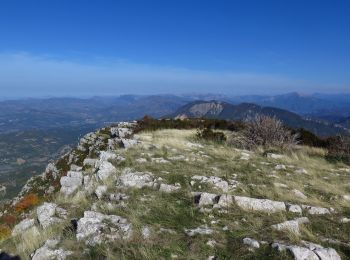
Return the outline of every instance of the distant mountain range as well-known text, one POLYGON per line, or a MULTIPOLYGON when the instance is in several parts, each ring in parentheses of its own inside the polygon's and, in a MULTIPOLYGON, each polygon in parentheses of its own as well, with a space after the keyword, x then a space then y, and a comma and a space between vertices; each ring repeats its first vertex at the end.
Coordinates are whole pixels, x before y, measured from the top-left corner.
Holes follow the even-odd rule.
POLYGON ((174 113, 168 116, 175 118, 213 118, 229 120, 243 120, 252 118, 259 114, 275 117, 282 121, 286 125, 293 128, 304 128, 318 135, 323 136, 336 135, 334 134, 346 133, 346 130, 342 127, 320 121, 313 120, 304 118, 297 114, 283 109, 270 107, 263 107, 255 104, 247 103, 243 103, 236 105, 220 101, 194 101, 180 108, 174 113))
POLYGON ((229 99, 231 103, 237 104, 240 103, 245 102, 257 104, 263 106, 267 106, 285 109, 298 114, 318 118, 322 118, 328 115, 328 120, 332 118, 338 120, 341 118, 348 117, 350 116, 350 94, 319 94, 305 95, 293 92, 281 95, 269 96, 259 96, 255 95, 251 96, 243 96, 233 97, 229 99))

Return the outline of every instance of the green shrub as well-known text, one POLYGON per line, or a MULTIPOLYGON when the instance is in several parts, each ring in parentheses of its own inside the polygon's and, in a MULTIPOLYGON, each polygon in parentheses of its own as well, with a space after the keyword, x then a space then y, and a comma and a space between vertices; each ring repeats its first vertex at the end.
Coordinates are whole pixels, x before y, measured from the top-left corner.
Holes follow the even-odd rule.
POLYGON ((350 164, 350 136, 336 136, 338 137, 333 137, 328 139, 329 143, 327 155, 327 159, 333 161, 340 161, 345 163, 350 164))
POLYGON ((203 140, 216 142, 218 143, 222 143, 226 141, 226 137, 224 133, 222 132, 213 131, 212 129, 208 128, 199 128, 197 131, 196 137, 199 139, 203 139, 203 140))

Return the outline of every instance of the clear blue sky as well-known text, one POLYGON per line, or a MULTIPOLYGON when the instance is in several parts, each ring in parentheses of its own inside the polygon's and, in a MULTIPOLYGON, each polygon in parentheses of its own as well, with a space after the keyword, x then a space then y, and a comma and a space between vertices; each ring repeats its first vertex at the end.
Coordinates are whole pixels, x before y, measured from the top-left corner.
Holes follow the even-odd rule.
POLYGON ((151 93, 215 92, 232 94, 277 93, 296 91, 305 92, 350 92, 350 1, 327 0, 243 0, 237 1, 211 0, 126 0, 122 1, 34 0, 2 0, 0 6, 0 96, 81 95, 136 93, 142 94, 151 93))

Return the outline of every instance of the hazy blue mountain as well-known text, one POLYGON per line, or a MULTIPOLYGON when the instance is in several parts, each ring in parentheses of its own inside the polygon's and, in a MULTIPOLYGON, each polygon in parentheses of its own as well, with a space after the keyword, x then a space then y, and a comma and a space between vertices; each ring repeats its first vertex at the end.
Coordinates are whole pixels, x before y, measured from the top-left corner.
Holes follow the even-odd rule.
POLYGON ((308 115, 308 116, 322 119, 325 114, 332 119, 337 116, 350 116, 350 95, 346 94, 342 95, 333 95, 321 94, 305 95, 293 92, 285 94, 272 96, 263 96, 253 95, 232 97, 230 102, 237 104, 244 102, 252 103, 257 104, 263 106, 268 106, 285 109, 296 113, 302 115, 308 115))
POLYGON ((270 107, 265 107, 249 103, 243 103, 235 105, 226 102, 216 101, 194 101, 178 109, 174 114, 170 115, 171 117, 180 118, 191 118, 195 117, 214 118, 230 120, 243 120, 254 117, 259 114, 275 117, 281 120, 285 124, 293 128, 304 128, 318 135, 325 136, 342 133, 346 133, 344 129, 331 124, 324 123, 324 122, 306 119, 295 113, 283 109, 270 107))

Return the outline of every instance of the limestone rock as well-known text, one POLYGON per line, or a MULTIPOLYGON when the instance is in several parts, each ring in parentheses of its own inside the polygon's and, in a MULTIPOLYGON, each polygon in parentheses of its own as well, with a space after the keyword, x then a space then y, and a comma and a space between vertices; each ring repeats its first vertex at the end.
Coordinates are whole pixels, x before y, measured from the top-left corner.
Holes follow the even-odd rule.
POLYGON ((104 161, 100 163, 99 168, 96 175, 97 175, 97 178, 103 181, 103 180, 107 180, 108 178, 116 173, 116 169, 111 163, 107 161, 104 161))
POLYGON ((101 185, 97 187, 95 191, 95 195, 96 195, 98 199, 102 199, 105 194, 106 194, 107 190, 107 186, 105 185, 101 185))
POLYGON ((129 148, 138 144, 138 141, 133 139, 128 139, 122 138, 121 140, 124 148, 126 149, 130 149, 129 148))
POLYGON ((300 191, 296 189, 293 189, 292 192, 296 197, 304 200, 307 199, 307 196, 300 191))
POLYGON ((238 196, 234 196, 235 201, 239 207, 240 207, 246 210, 251 210, 262 211, 268 213, 273 213, 282 211, 286 211, 286 206, 284 202, 274 201, 266 199, 258 199, 247 197, 238 196))
POLYGON ((29 229, 34 226, 35 222, 35 220, 33 219, 24 219, 15 226, 12 231, 12 236, 15 236, 22 233, 23 232, 29 229))
POLYGON ((307 170, 306 170, 302 168, 295 170, 295 173, 298 174, 308 174, 307 170))
POLYGON ((209 235, 214 233, 214 231, 206 226, 201 226, 199 227, 198 227, 194 229, 185 229, 185 232, 188 236, 192 236, 190 237, 197 235, 209 235))
POLYGON ((301 234, 300 233, 299 225, 302 224, 308 223, 309 222, 308 218, 304 217, 300 218, 299 218, 292 220, 286 221, 282 223, 274 225, 272 225, 272 229, 273 228, 280 231, 288 231, 293 233, 297 235, 301 234))
POLYGON ((233 196, 231 195, 223 194, 225 195, 221 195, 219 201, 218 200, 218 205, 222 207, 226 207, 233 204, 233 196))
POLYGON ((60 181, 61 187, 61 188, 60 192, 66 196, 68 196, 74 193, 83 183, 83 176, 81 172, 71 171, 69 171, 66 176, 61 177, 60 181))
POLYGON ((330 213, 329 209, 321 207, 317 207, 305 205, 302 205, 302 208, 308 212, 308 214, 313 215, 321 215, 330 214, 330 213))
POLYGON ((223 192, 227 192, 231 189, 235 188, 235 185, 229 185, 229 183, 221 178, 216 176, 211 176, 209 177, 196 175, 191 178, 194 181, 198 181, 202 183, 206 183, 212 185, 216 188, 222 190, 223 192))
POLYGON ((302 209, 299 205, 293 204, 286 204, 287 208, 289 212, 296 213, 301 215, 302 213, 302 209))
POLYGON ((149 172, 132 172, 131 169, 125 169, 122 174, 119 178, 118 183, 120 186, 131 187, 139 188, 148 187, 153 187, 154 183, 154 181, 153 174, 149 172))
POLYGON ((37 210, 37 215, 39 223, 43 228, 46 228, 54 224, 56 224, 63 220, 61 218, 55 217, 57 205, 53 203, 50 203, 44 202, 44 204, 38 207, 37 210))
POLYGON ((32 260, 53 260, 51 259, 63 260, 65 259, 72 254, 74 253, 70 251, 65 251, 65 250, 61 248, 55 249, 59 242, 58 240, 47 240, 43 246, 35 251, 33 257, 32 255, 32 260))
POLYGON ((195 195, 195 201, 198 205, 199 206, 213 205, 217 203, 218 203, 220 196, 216 194, 208 193, 205 192, 201 193, 199 193, 201 192, 193 194, 195 195))
POLYGON ((180 184, 175 185, 161 184, 159 190, 159 191, 168 193, 175 192, 181 189, 181 188, 180 184))
POLYGON ((275 168, 277 170, 286 170, 286 166, 281 164, 280 165, 276 165, 275 168))
POLYGON ((253 239, 249 238, 244 238, 243 240, 243 244, 244 244, 250 247, 251 248, 260 248, 260 246, 259 242, 253 239))
POLYGON ((284 155, 277 154, 271 153, 267 153, 267 157, 273 159, 280 159, 284 158, 284 155))
POLYGON ((77 234, 76 236, 78 241, 84 240, 87 245, 93 246, 104 242, 113 241, 119 239, 129 239, 132 234, 132 225, 125 219, 121 217, 114 215, 105 215, 101 213, 93 211, 84 211, 84 217, 80 219, 77 224, 77 234))

